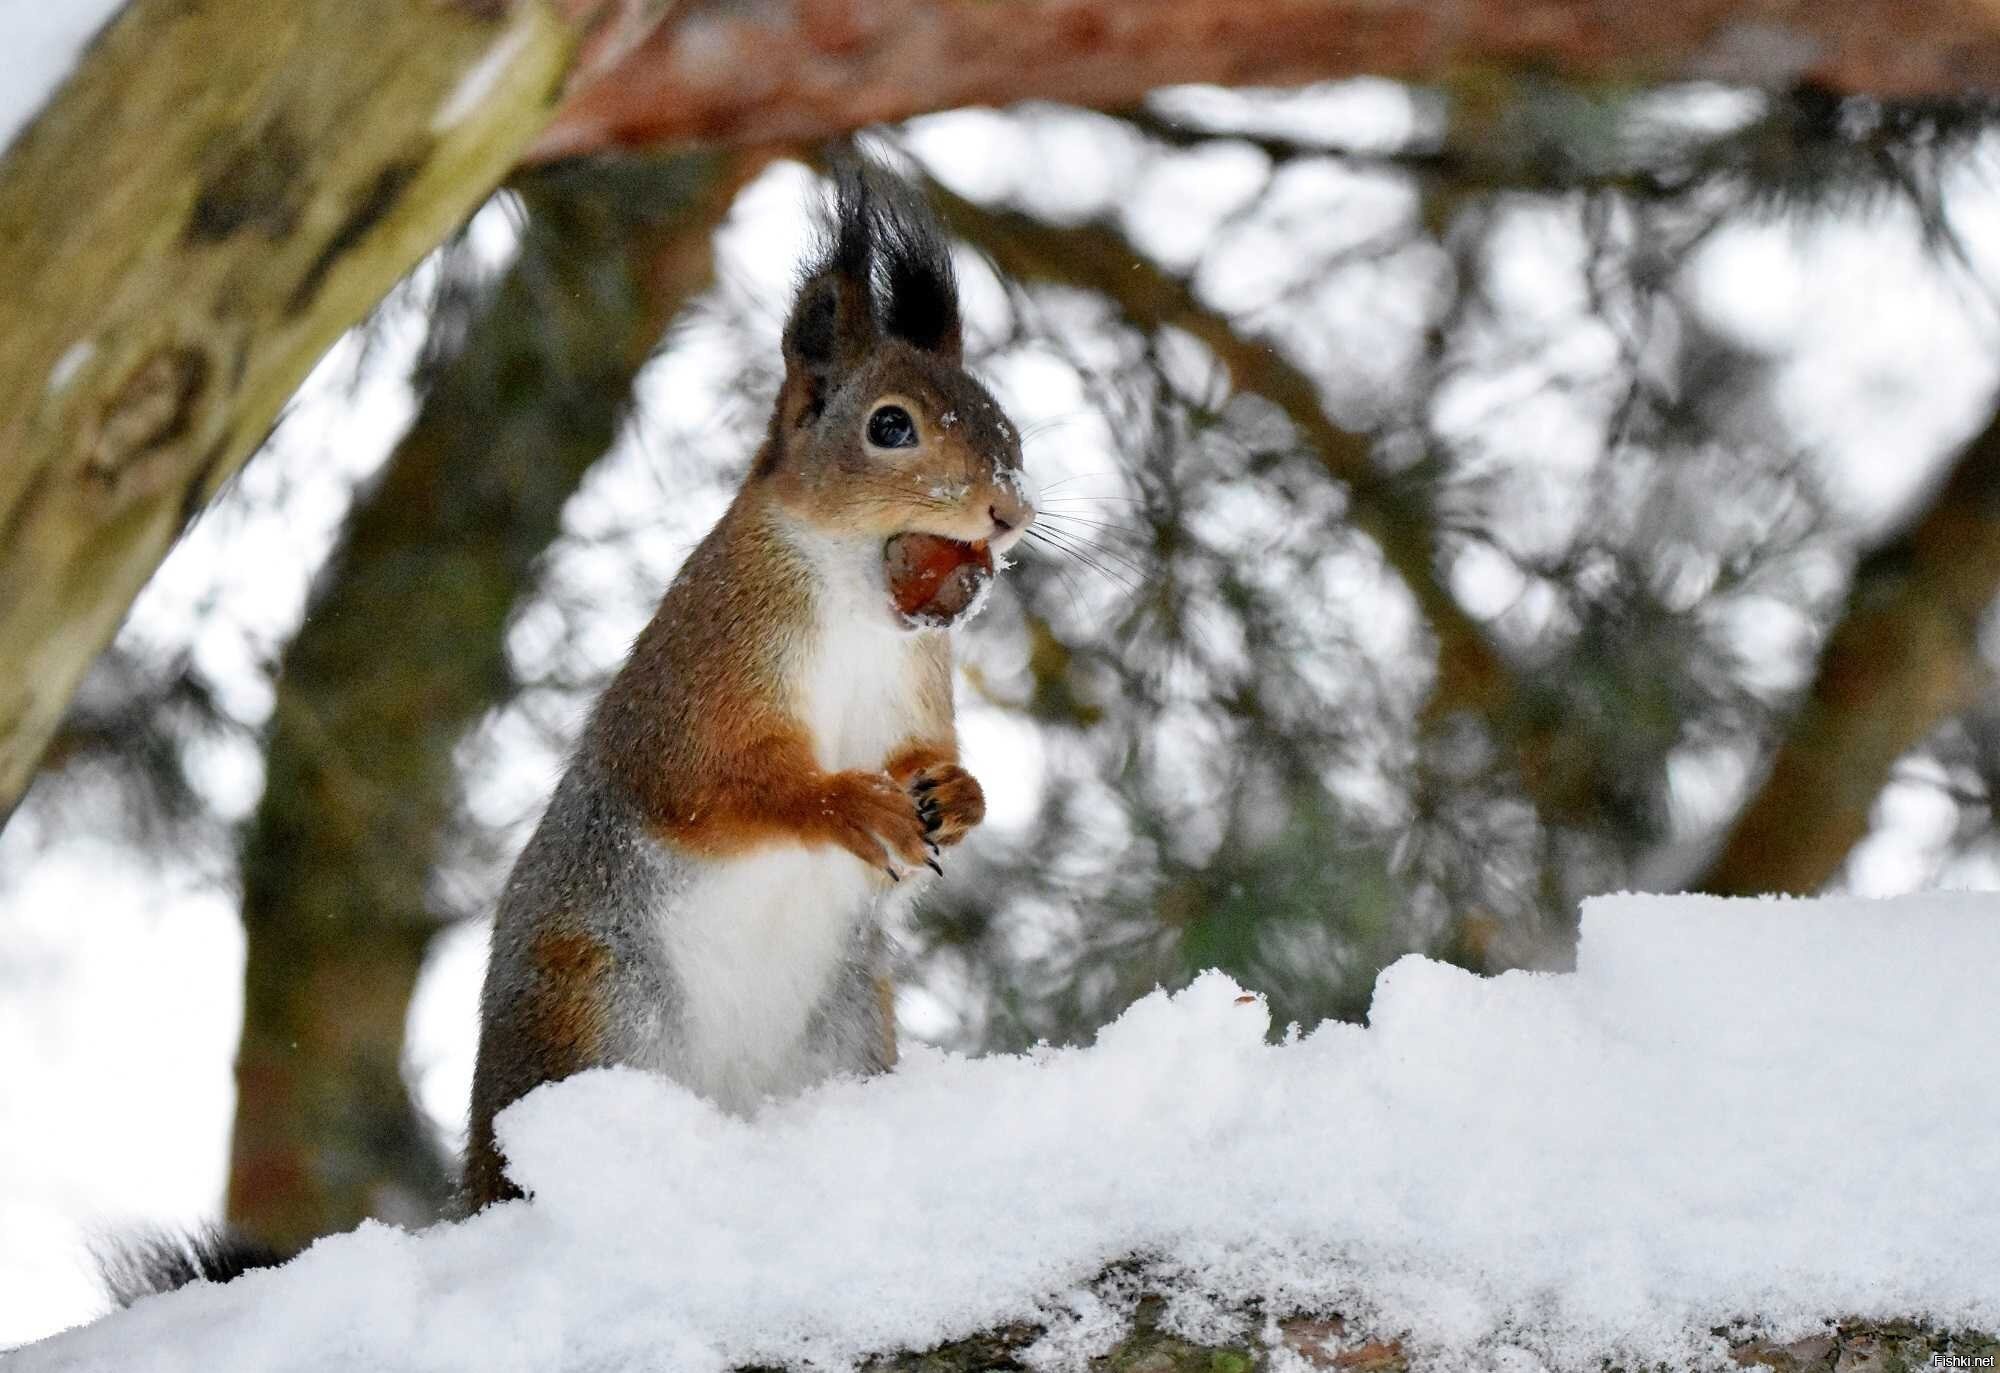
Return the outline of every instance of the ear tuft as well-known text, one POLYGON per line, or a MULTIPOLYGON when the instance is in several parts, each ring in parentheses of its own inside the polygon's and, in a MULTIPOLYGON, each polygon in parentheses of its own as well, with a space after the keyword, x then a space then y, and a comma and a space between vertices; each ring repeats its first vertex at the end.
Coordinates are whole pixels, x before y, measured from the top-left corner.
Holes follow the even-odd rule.
POLYGON ((839 283, 830 279, 815 276, 802 284, 786 332, 786 350, 814 371, 825 371, 833 361, 837 350, 840 297, 839 283))
POLYGON ((871 183, 870 166, 850 150, 835 154, 832 168, 835 190, 832 221, 829 227, 829 241, 821 266, 847 277, 865 281, 871 276, 874 257, 873 218, 876 189, 871 183))
POLYGON ((870 200, 875 255, 880 268, 883 291, 881 322, 883 331, 918 348, 958 359, 962 350, 962 333, 956 281, 948 241, 930 206, 912 186, 877 167, 869 170, 875 182, 870 200))
POLYGON ((885 335, 957 361, 962 348, 957 289, 947 240, 928 204, 906 181, 849 149, 834 158, 835 194, 816 249, 805 265, 783 340, 787 377, 778 402, 781 422, 794 428, 821 414, 829 395, 885 335))
POLYGON ((820 412, 840 378, 861 362, 877 339, 872 282, 874 271, 870 186, 859 173, 837 177, 835 202, 822 226, 816 248, 803 267, 796 298, 782 338, 787 377, 780 398, 780 415, 791 426, 808 421, 820 412))

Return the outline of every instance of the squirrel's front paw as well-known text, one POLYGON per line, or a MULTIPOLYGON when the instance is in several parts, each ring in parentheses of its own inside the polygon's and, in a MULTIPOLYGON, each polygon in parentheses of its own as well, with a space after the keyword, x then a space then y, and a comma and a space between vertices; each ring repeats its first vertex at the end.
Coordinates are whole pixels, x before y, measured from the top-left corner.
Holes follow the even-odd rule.
POLYGON ((823 817, 833 840, 865 862, 898 881, 911 870, 928 866, 938 871, 934 858, 935 845, 910 793, 887 774, 854 770, 835 774, 823 806, 823 817))
POLYGON ((938 763, 922 769, 909 782, 909 792, 928 837, 938 845, 947 846, 955 844, 984 818, 985 806, 982 787, 970 773, 956 763, 938 763))

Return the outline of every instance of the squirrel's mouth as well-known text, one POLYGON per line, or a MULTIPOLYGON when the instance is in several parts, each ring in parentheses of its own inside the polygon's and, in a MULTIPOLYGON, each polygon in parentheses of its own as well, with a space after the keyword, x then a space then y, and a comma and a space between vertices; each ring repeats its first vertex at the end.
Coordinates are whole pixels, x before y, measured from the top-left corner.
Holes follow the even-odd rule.
POLYGON ((996 568, 988 542, 964 542, 926 533, 910 532, 891 537, 883 547, 884 572, 895 608, 907 622, 927 628, 951 625, 977 605, 996 568))

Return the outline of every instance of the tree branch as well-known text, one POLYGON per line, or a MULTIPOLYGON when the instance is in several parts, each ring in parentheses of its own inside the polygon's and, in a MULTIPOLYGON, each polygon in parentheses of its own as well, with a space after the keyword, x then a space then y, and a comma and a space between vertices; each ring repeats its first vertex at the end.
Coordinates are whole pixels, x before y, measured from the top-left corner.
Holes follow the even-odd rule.
MULTIPOLYGON (((1947 1330, 1916 1322, 1850 1320, 1828 1324, 1826 1332, 1787 1342, 1738 1335, 1726 1337, 1732 1361, 1747 1368, 1783 1370, 1819 1369, 1826 1373, 1861 1373, 1887 1367, 1971 1367, 2000 1348, 2000 1341, 1983 1332, 1947 1330)), ((1267 1367, 1273 1362, 1262 1340, 1241 1340, 1215 1346, 1181 1338, 1162 1328, 1166 1302, 1151 1294, 1140 1299, 1130 1330, 1090 1363, 1093 1368, 1161 1373, 1211 1373, 1267 1367)), ((1245 1321, 1246 1326, 1271 1330, 1294 1366, 1358 1373, 1407 1373, 1411 1366, 1400 1339, 1371 1338, 1340 1315, 1289 1315, 1270 1322, 1266 1312, 1245 1321)), ((887 1354, 863 1364, 864 1373, 993 1373, 1021 1368, 1020 1356, 1042 1332, 1032 1325, 1015 1325, 919 1352, 887 1354)), ((1621 1364, 1606 1362, 1607 1373, 1625 1373, 1621 1364)))
POLYGON ((2000 591, 2000 411, 1970 442, 1924 515, 1903 534, 1866 555, 1858 564, 1842 615, 1828 640, 1814 679, 1756 794, 1742 811, 1698 887, 1716 894, 1811 893, 1831 879, 1868 829, 1869 813, 1896 760, 1947 719, 1970 706, 1991 675, 1977 642, 1979 622, 2000 591))
POLYGON ((1363 74, 1434 84, 1531 71, 1558 71, 1571 81, 1628 86, 1693 78, 1781 87, 1806 79, 1834 89, 1894 97, 2000 91, 2000 12, 1978 0, 1851 0, 1839 5, 1800 5, 1791 0, 1737 0, 1723 17, 1712 4, 1666 3, 1637 7, 1612 0, 1481 0, 1451 8, 1420 0, 801 0, 797 3, 696 0, 651 34, 605 74, 577 82, 531 156, 550 158, 620 146, 705 141, 817 141, 867 125, 949 108, 1040 99, 1099 109, 1129 108, 1152 89, 1171 84, 1284 85, 1363 74))

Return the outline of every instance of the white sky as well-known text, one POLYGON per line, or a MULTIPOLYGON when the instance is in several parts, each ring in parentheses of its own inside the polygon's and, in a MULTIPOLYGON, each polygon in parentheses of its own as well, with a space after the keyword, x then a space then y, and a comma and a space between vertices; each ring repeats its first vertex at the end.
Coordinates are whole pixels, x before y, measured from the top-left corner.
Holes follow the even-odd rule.
MULTIPOLYGON (((79 1246, 86 1229, 212 1215, 219 1201, 232 1092, 229 1066, 240 1010, 241 941, 229 900, 160 861, 143 861, 101 835, 46 832, 31 804, 0 840, 0 1200, 0 1347, 87 1317, 98 1304, 79 1246)), ((1857 516, 1897 506, 1934 471, 1938 454, 1982 416, 1994 378, 1991 312, 1926 271, 1907 226, 1887 220, 1804 237, 1787 227, 1726 233, 1703 256, 1696 292, 1718 322, 1745 339, 1799 348, 1777 388, 1784 415, 1836 457, 1839 492, 1857 516)), ((351 341, 321 366, 275 445, 245 472, 248 499, 197 525, 144 594, 125 632, 154 643, 187 643, 248 719, 269 708, 259 670, 298 619, 312 569, 338 526, 354 476, 379 463, 412 409, 400 376, 420 334, 409 319, 390 323, 378 364, 351 386, 351 341)), ((1058 220, 1124 206, 1135 238, 1177 266, 1187 261, 1248 186, 1240 153, 1221 150, 1135 171, 1121 134, 1092 116, 1051 116, 1029 125, 976 111, 922 122, 915 147, 964 192, 1015 195, 1058 220)), ((580 536, 659 504, 681 444, 727 435, 708 396, 730 360, 693 331, 644 378, 640 425, 569 510, 565 525, 580 536)), ((441 1128, 456 1129, 464 1107, 484 931, 470 926, 440 940, 412 1012, 412 1077, 441 1128)), ((1110 445, 1068 369, 1023 358, 996 380, 1021 429, 1060 421, 1029 458, 1045 486, 1070 475, 1096 495, 1116 489, 1110 445)), ((799 237, 802 173, 779 167, 745 194, 725 239, 724 275, 779 312, 799 237)), ((1880 807, 1881 827, 1854 860, 1856 888, 1889 893, 1928 879, 1951 824, 1934 791, 1915 783, 1893 786, 1880 807)), ((969 763, 987 785, 995 828, 1023 825, 1036 811, 1043 766, 1039 733, 1012 716, 968 701, 964 724, 969 763)), ((551 574, 603 588, 608 609, 587 650, 612 659, 649 608, 627 565, 599 566, 586 548, 551 574)), ((485 773, 471 801, 501 815, 530 812, 553 778, 556 760, 539 741, 493 738, 511 765, 485 773)), ((1360 144, 1389 139, 1418 114, 1397 88, 1360 82, 1323 98, 1360 144)), ((650 596, 721 504, 715 492, 678 502, 638 550, 650 596)), ((1271 279, 1270 243, 1206 262, 1202 288, 1225 300, 1271 279)), ((215 757, 213 793, 246 813, 261 783, 254 757, 215 757)), ((1515 290, 1531 296, 1557 280, 1558 242, 1521 254, 1515 290)), ((915 1034, 949 1025, 952 1008, 935 993, 912 989, 900 1009, 915 1034)), ((1991 189, 1971 188, 1959 201, 1975 241, 2000 243, 1991 189)), ((1327 203, 1328 186, 1299 185, 1301 214, 1327 203)), ((1722 762, 1710 771, 1716 796, 1743 782, 1722 762)), ((497 259, 507 238, 497 218, 481 240, 497 259)), ((1995 886, 1992 873, 1968 869, 1949 880, 1995 886)), ((1573 438, 1558 426, 1543 435, 1552 456, 1573 438)), ((969 285, 973 324, 979 324, 977 275, 969 285)), ((1190 96, 1226 108, 1234 96, 1190 96)))

